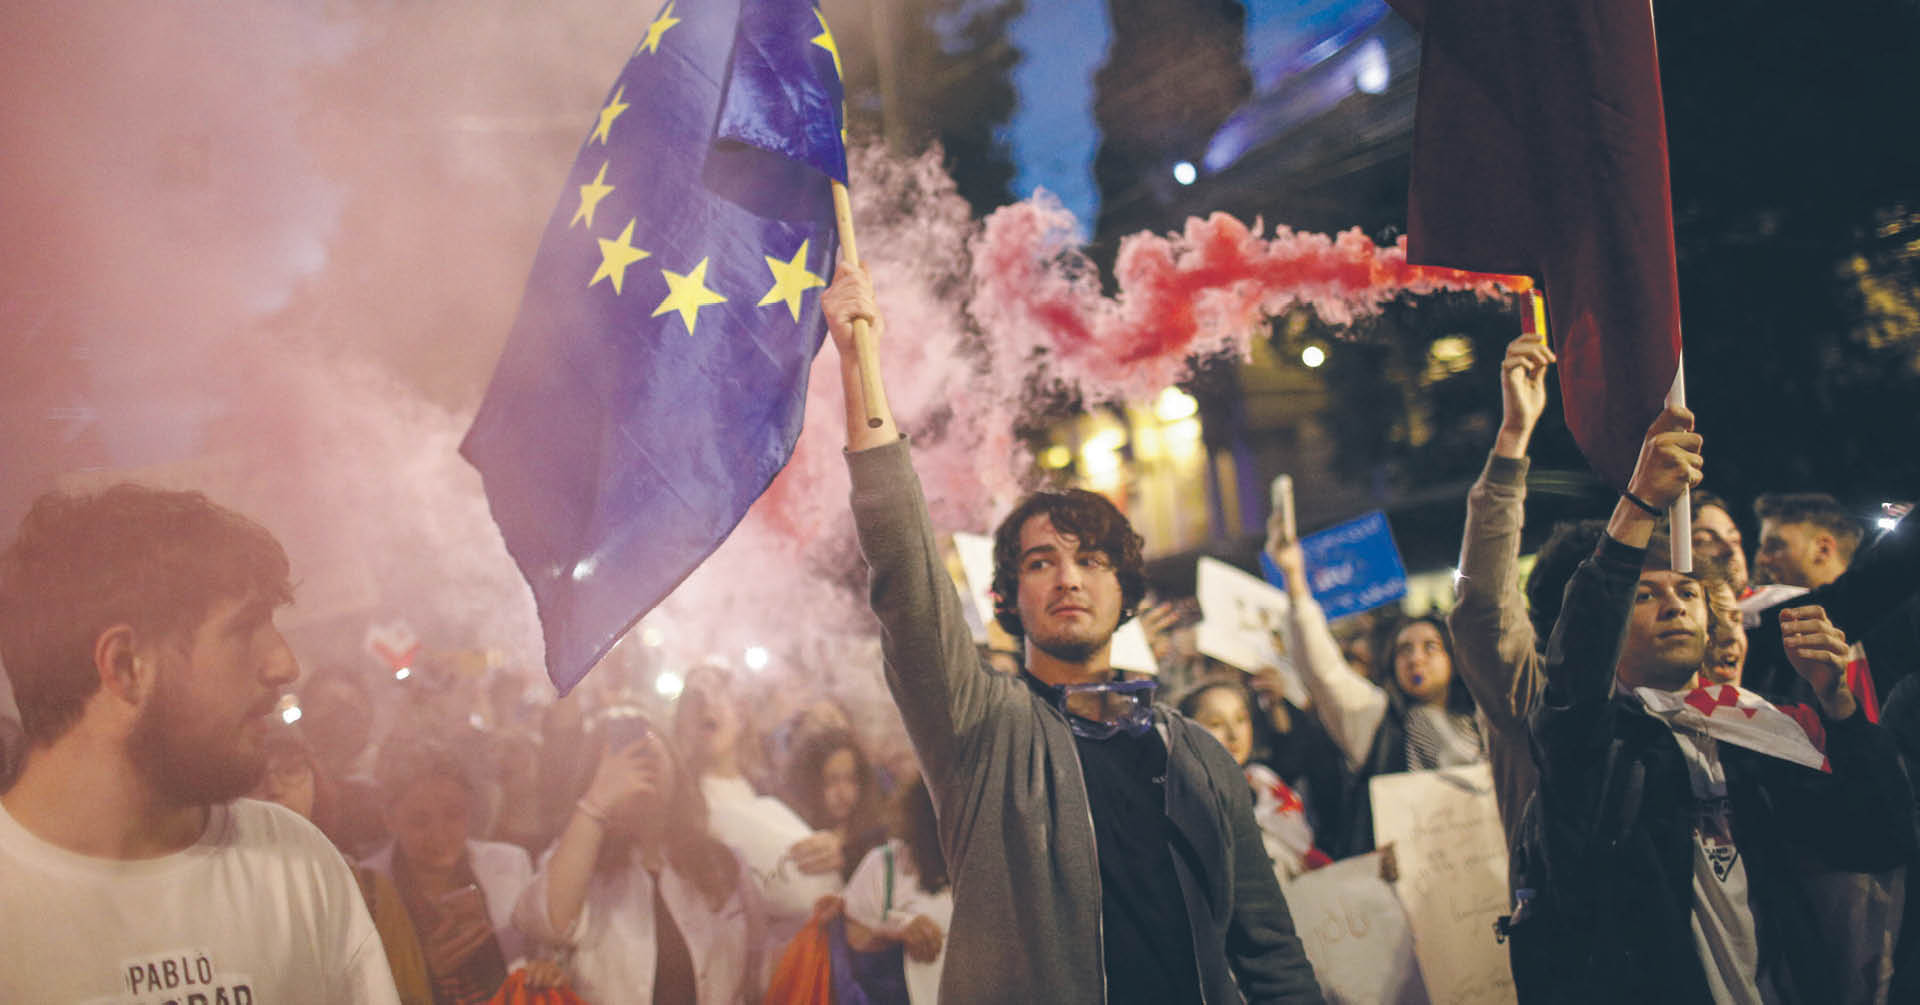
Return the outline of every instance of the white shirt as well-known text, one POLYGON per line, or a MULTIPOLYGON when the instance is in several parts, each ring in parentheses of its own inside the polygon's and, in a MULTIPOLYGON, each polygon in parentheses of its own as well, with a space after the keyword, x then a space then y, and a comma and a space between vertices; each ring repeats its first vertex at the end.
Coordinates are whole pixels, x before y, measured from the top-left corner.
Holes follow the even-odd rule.
POLYGON ((793 844, 815 833, 794 811, 778 799, 757 794, 745 779, 705 776, 699 782, 708 805, 711 832, 741 858, 753 878, 767 917, 767 935, 772 959, 803 926, 819 897, 840 893, 841 885, 839 873, 804 874, 787 854, 793 844))
MULTIPOLYGON (((515 925, 536 943, 567 946, 573 950, 567 971, 573 991, 592 1005, 650 1005, 657 961, 656 924, 653 908, 654 878, 635 861, 616 871, 593 874, 582 910, 572 927, 563 933, 553 929, 548 905, 546 859, 512 912, 515 925)), ((759 1001, 760 988, 756 986, 761 963, 755 943, 759 928, 757 899, 745 881, 716 909, 704 893, 669 865, 661 870, 661 893, 686 943, 694 970, 699 1005, 759 1001)))
POLYGON ((947 935, 950 927, 953 905, 951 885, 936 894, 927 894, 921 887, 905 843, 896 838, 868 853, 848 881, 844 895, 846 916, 871 929, 896 935, 917 917, 926 916, 940 927, 943 937, 941 954, 930 962, 920 962, 907 955, 904 967, 911 1005, 931 1005, 937 1001, 947 935), (887 852, 891 848, 893 865, 891 910, 887 909, 887 852))
POLYGON ((154 1005, 177 1001, 280 1003, 306 1002, 399 1004, 381 943, 348 864, 317 829, 289 809, 243 798, 210 808, 206 829, 194 846, 152 859, 116 860, 80 855, 41 840, 0 809, 0 1001, 97 1005, 154 1005))
POLYGON ((1728 800, 1724 770, 1717 752, 1718 742, 1709 735, 1677 727, 1672 730, 1688 766, 1694 797, 1694 833, 1692 930, 1714 1002, 1760 1005, 1768 1000, 1759 987, 1756 927, 1749 900, 1746 864, 1733 840, 1732 810, 1728 800))

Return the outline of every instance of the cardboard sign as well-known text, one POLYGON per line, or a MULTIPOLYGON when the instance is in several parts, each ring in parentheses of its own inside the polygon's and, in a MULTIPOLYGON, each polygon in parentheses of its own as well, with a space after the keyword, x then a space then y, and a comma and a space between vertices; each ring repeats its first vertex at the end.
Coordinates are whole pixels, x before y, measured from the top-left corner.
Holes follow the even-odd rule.
POLYGON ((1201 557, 1196 567, 1196 593, 1203 617, 1196 630, 1196 645, 1201 653, 1252 674, 1269 667, 1279 670, 1285 697, 1297 707, 1307 705, 1306 688, 1291 663, 1276 646, 1274 632, 1284 628, 1291 608, 1286 592, 1227 563, 1208 557, 1201 557))
POLYGON ((1357 1005, 1412 1005, 1429 1001, 1420 976, 1409 919, 1392 885, 1381 878, 1381 853, 1376 852, 1347 859, 1301 875, 1285 886, 1284 894, 1296 928, 1327 1002, 1357 1005))
POLYGON ((1377 775, 1370 782, 1376 846, 1394 845, 1399 871, 1396 889, 1410 921, 1420 971, 1434 1005, 1457 1003, 1511 1003, 1516 1001, 1507 948, 1495 940, 1494 922, 1508 908, 1506 839, 1497 814, 1491 768, 1484 762, 1468 767, 1377 775))

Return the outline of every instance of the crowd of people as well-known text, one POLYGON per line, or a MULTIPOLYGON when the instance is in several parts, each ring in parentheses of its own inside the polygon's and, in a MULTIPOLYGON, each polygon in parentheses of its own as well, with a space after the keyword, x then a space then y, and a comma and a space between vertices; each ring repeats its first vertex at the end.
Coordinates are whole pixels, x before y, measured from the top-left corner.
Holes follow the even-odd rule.
POLYGON ((1520 574, 1529 444, 1556 358, 1537 338, 1517 338, 1502 365, 1503 422, 1467 506, 1455 603, 1448 612, 1378 612, 1332 625, 1313 596, 1302 547, 1276 512, 1265 546, 1289 602, 1277 643, 1305 690, 1289 691, 1278 668, 1228 668, 1199 655, 1177 628, 1185 600, 1150 597, 1139 536, 1112 502, 1088 491, 1038 492, 1010 512, 994 536, 994 618, 1016 648, 987 653, 969 628, 900 433, 853 363, 853 320, 885 329, 865 270, 845 262, 824 299, 846 389, 853 508, 897 719, 855 722, 832 694, 773 702, 724 665, 692 667, 672 701, 640 696, 605 676, 550 704, 528 702, 526 675, 485 667, 456 692, 414 688, 398 716, 391 672, 336 663, 306 671, 272 620, 295 578, 278 543, 260 526, 197 495, 129 486, 39 500, 0 561, 0 650, 18 713, 0 716, 0 999, 12 1001, 479 1003, 550 991, 593 1003, 777 1001, 813 965, 839 1003, 1320 1001, 1323 991, 1288 910, 1287 883, 1376 846, 1369 781, 1382 775, 1488 763, 1512 866, 1511 909, 1500 925, 1520 1001, 1887 1002, 1920 996, 1920 926, 1901 923, 1917 840, 1907 762, 1920 754, 1920 539, 1907 527, 1877 537, 1828 495, 1771 493, 1752 504, 1758 546, 1749 558, 1736 507, 1701 488, 1707 451, 1684 409, 1669 408, 1648 431, 1632 482, 1605 518, 1559 526, 1520 574), (1118 673, 1108 662, 1113 631, 1138 613, 1151 634, 1159 675, 1118 673), (1693 565, 1670 564, 1665 513, 1690 505, 1693 565), (277 716, 286 691, 298 692, 298 722, 277 716))

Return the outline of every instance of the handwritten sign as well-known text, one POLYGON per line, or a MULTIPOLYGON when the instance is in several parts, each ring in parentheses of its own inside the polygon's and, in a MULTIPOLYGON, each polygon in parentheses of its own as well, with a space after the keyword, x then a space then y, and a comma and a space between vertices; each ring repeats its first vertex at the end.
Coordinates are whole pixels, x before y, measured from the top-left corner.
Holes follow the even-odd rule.
POLYGON ((1516 1001, 1507 949, 1495 939, 1493 924, 1507 908, 1507 858, 1504 833, 1498 818, 1490 766, 1484 762, 1469 767, 1377 775, 1370 782, 1376 845, 1394 845, 1400 876, 1395 886, 1410 921, 1420 970, 1434 1005, 1481 1005, 1516 1001))
POLYGON ((1377 852, 1350 858, 1299 876, 1283 890, 1297 931, 1328 1003, 1411 1005, 1428 1002, 1420 976, 1409 919, 1392 886, 1381 878, 1381 854, 1377 852))
POLYGON ((1276 647, 1273 633, 1284 626, 1291 607, 1287 596, 1282 590, 1227 563, 1208 557, 1201 557, 1196 567, 1196 596, 1204 617, 1196 629, 1196 645, 1201 653, 1252 674, 1270 666, 1280 671, 1284 695, 1297 706, 1306 705, 1306 691, 1291 663, 1276 647))

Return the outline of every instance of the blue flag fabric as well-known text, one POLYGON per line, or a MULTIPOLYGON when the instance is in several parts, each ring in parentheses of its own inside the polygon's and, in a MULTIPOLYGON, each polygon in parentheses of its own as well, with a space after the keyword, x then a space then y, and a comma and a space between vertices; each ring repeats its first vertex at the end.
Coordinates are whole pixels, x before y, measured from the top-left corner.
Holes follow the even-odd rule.
POLYGON ((549 676, 563 694, 721 543, 786 463, 801 428, 809 369, 825 333, 819 300, 837 252, 829 179, 845 179, 839 56, 824 21, 809 0, 675 0, 662 8, 616 81, 580 149, 535 259, 514 328, 461 452, 481 473, 494 519, 537 602, 549 676))
MULTIPOLYGON (((1407 595, 1406 572, 1384 512, 1375 511, 1300 539, 1312 594, 1329 621, 1373 608, 1407 595)), ((1285 588, 1284 575, 1263 548, 1258 558, 1264 578, 1274 586, 1285 588)))

